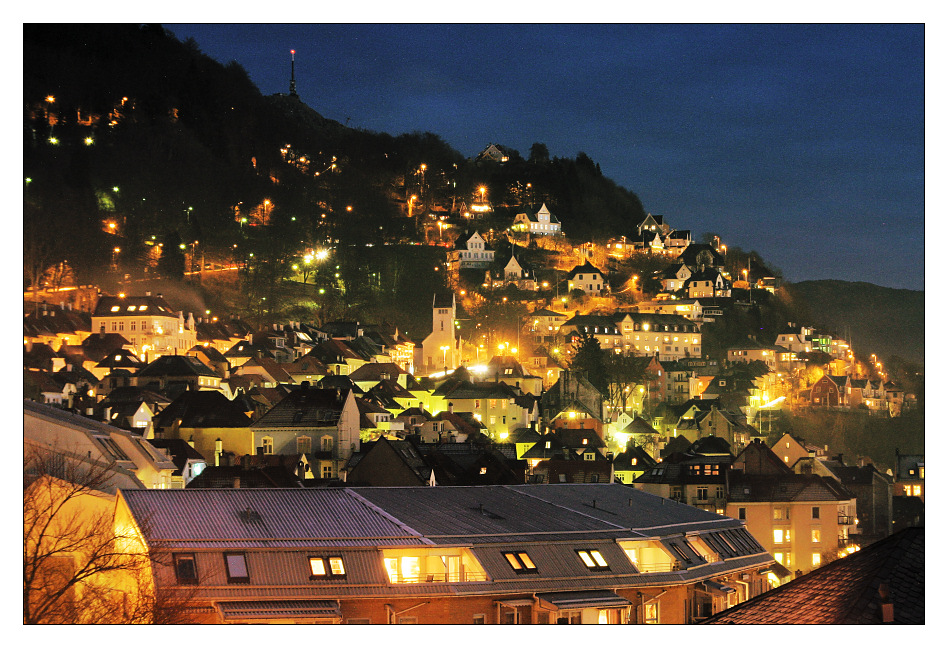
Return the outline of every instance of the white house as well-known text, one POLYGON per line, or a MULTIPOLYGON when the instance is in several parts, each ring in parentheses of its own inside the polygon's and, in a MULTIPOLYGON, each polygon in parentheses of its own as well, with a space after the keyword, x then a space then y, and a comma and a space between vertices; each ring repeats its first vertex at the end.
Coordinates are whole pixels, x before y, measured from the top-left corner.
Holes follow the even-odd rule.
POLYGON ((568 291, 579 290, 583 291, 586 295, 600 295, 609 290, 609 286, 602 272, 587 261, 584 265, 574 267, 567 278, 568 286, 568 291))
POLYGON ((560 221, 556 216, 552 214, 544 203, 536 213, 528 209, 523 212, 517 214, 510 229, 516 232, 528 232, 535 235, 550 236, 562 234, 560 221))
POLYGON ((472 234, 464 234, 456 240, 454 248, 448 252, 448 264, 452 271, 467 269, 487 268, 494 260, 494 250, 490 248, 477 231, 472 234))

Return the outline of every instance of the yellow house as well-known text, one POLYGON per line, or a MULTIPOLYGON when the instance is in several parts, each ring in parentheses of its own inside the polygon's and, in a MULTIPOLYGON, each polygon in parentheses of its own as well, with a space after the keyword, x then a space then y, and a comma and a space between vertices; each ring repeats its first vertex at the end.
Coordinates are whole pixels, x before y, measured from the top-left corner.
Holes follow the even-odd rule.
POLYGON ((765 444, 754 441, 736 458, 730 472, 726 515, 742 521, 750 532, 784 568, 795 574, 805 573, 821 565, 859 549, 848 537, 856 530, 856 497, 833 478, 815 474, 795 474, 765 444))

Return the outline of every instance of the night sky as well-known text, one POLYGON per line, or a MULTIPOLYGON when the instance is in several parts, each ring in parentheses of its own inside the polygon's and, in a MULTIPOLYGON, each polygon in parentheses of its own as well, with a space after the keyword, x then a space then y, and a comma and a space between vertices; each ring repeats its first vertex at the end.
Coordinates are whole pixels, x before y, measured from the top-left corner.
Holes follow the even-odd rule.
POLYGON ((396 135, 414 131, 432 131, 465 156, 474 156, 491 142, 516 148, 526 158, 533 142, 545 142, 552 156, 573 157, 582 150, 601 166, 602 173, 639 196, 647 212, 664 215, 673 228, 690 229, 695 239, 705 232, 719 233, 726 244, 757 251, 789 280, 838 279, 920 290, 924 288, 924 27, 920 25, 557 25, 165 24, 181 41, 192 36, 204 53, 223 63, 237 60, 264 95, 289 91, 289 49, 296 49, 296 89, 304 102, 322 115, 354 127, 396 135))

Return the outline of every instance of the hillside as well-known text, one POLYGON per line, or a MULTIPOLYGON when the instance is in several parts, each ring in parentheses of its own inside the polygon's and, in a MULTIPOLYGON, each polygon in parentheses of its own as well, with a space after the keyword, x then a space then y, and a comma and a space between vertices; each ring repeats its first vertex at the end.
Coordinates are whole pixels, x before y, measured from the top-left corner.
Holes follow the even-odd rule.
POLYGON ((868 283, 831 280, 821 280, 787 284, 786 289, 796 302, 806 304, 811 324, 850 339, 858 352, 865 355, 872 353, 885 360, 894 355, 918 363, 924 363, 925 303, 923 291, 887 288, 868 283))

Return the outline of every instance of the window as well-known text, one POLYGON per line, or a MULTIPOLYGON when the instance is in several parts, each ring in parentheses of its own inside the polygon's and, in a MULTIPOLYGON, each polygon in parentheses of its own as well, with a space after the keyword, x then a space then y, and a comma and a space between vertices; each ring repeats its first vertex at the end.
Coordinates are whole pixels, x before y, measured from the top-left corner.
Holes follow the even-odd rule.
POLYGON ((274 449, 273 448, 273 437, 262 437, 262 448, 264 454, 273 454, 274 449))
POLYGON ((786 566, 785 558, 785 554, 781 552, 777 552, 772 555, 774 555, 774 559, 779 563, 785 566, 786 566))
POLYGON ((922 493, 921 492, 921 486, 919 485, 913 485, 912 490, 912 492, 913 496, 920 497, 922 493))
POLYGON ((821 543, 821 531, 819 528, 811 529, 811 541, 814 543, 821 543))
POLYGON ((481 614, 474 614, 472 623, 476 625, 481 625, 485 624, 485 616, 487 615, 481 614))
POLYGON ((811 515, 812 519, 819 519, 820 517, 820 508, 817 506, 813 506, 815 507, 812 507, 811 515))
POLYGON ((195 559, 194 554, 174 554, 173 556, 176 579, 178 584, 198 584, 195 559))
POLYGON ((742 520, 746 520, 746 508, 742 507, 741 506, 738 510, 738 519, 742 520))
POLYGON ((708 498, 708 487, 697 487, 696 491, 697 495, 697 499, 700 501, 706 501, 708 498))
POLYGON ((309 557, 311 573, 310 579, 337 578, 342 578, 346 575, 342 557, 309 557))
POLYGON ((324 464, 322 467, 322 478, 328 479, 332 478, 332 464, 324 464))
POLYGON ((536 572, 537 568, 527 553, 523 552, 505 552, 503 555, 513 569, 517 573, 523 573, 536 572))
POLYGON ((321 450, 324 452, 331 452, 333 449, 333 440, 332 436, 323 436, 321 439, 321 450))
POLYGON ((814 552, 813 554, 812 552, 812 565, 813 567, 817 567, 820 565, 821 561, 821 554, 819 553, 814 552))
POLYGON ((307 436, 302 436, 297 438, 297 453, 303 454, 311 452, 311 447, 312 445, 311 438, 307 436))
POLYGON ((653 602, 644 604, 643 618, 644 624, 659 624, 659 602, 653 602))
POLYGON ((230 583, 250 583, 245 554, 241 553, 225 553, 224 555, 228 581, 230 583))
POLYGON ((592 571, 604 571, 609 570, 609 566, 601 554, 599 550, 577 550, 576 552, 584 564, 592 571))

